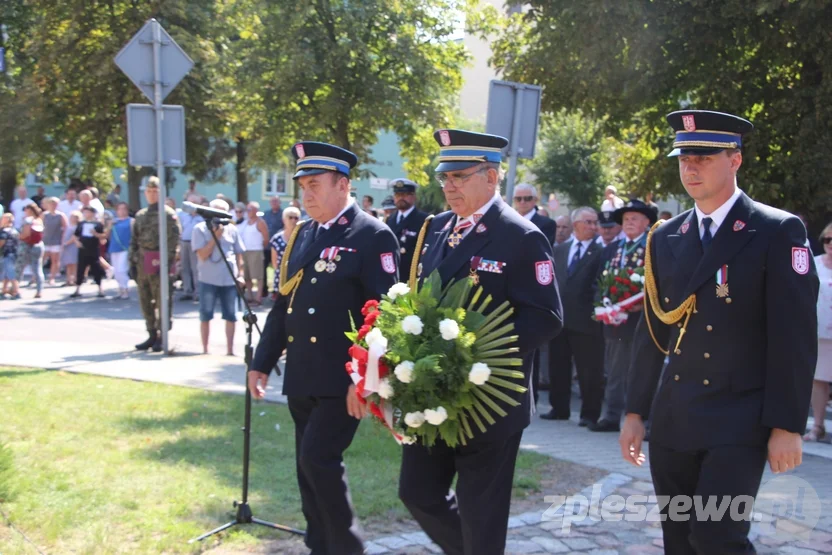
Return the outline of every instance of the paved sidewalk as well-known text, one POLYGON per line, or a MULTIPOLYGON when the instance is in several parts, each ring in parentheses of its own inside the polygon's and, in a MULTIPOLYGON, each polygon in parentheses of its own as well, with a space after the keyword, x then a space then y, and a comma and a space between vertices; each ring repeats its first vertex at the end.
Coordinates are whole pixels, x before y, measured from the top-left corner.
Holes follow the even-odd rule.
MULTIPOLYGON (((244 393, 245 370, 242 355, 245 342, 244 325, 238 322, 234 358, 220 354, 202 355, 196 302, 174 302, 174 325, 170 336, 173 356, 135 352, 132 346, 147 337, 133 290, 129 301, 94 298, 94 286, 82 287, 83 299, 68 299, 71 288, 46 288, 42 300, 32 300, 33 289, 23 288, 24 301, 0 301, 0 364, 40 367, 200 388, 219 392, 244 393)), ((508 553, 662 553, 658 522, 596 522, 590 519, 572 523, 569 533, 562 531, 563 516, 545 513, 552 503, 543 498, 559 492, 542 492, 539 511, 512 516, 508 553)), ((648 467, 637 468, 621 460, 616 434, 593 433, 577 426, 577 415, 569 422, 546 422, 535 416, 531 426, 525 431, 521 447, 564 460, 599 468, 610 473, 601 485, 602 492, 627 495, 652 491, 648 467)), ((821 518, 808 542, 787 534, 802 531, 792 522, 782 524, 777 534, 771 535, 772 523, 778 524, 777 511, 753 525, 760 553, 832 554, 832 444, 806 444, 804 464, 790 475, 806 480, 822 501, 821 518)), ((418 530, 401 536, 378 538, 370 545, 369 553, 439 553, 418 530)), ((209 346, 211 353, 225 353, 224 324, 216 313, 209 346)), ((273 374, 267 392, 267 400, 281 402, 281 379, 273 374)), ((268 306, 256 309, 261 326, 266 320, 268 306)), ((543 392, 539 407, 544 411, 548 400, 543 392)), ((766 471, 764 485, 775 476, 766 471)), ((111 295, 115 293, 114 285, 106 291, 111 295)), ((588 495, 594 485, 586 484, 588 495)))

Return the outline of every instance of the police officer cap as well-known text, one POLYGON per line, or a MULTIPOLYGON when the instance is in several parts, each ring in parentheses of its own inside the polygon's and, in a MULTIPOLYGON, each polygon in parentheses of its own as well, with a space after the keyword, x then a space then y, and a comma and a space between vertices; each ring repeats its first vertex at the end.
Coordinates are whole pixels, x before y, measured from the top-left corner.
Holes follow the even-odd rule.
POLYGON ((392 210, 396 209, 396 205, 393 197, 392 196, 388 196, 383 200, 382 205, 382 210, 392 210))
POLYGON ((399 178, 392 181, 392 189, 394 193, 415 193, 417 189, 418 185, 414 182, 408 179, 404 178, 399 178))
POLYGON ((613 211, 600 211, 597 213, 600 227, 605 228, 613 227, 617 224, 613 219, 613 211))
POLYGON ((753 124, 745 119, 730 114, 718 112, 701 110, 684 110, 671 113, 665 117, 674 130, 676 136, 673 144, 674 150, 667 156, 672 157, 684 154, 699 155, 713 154, 726 149, 742 148, 742 137, 753 130, 753 124))
POLYGON ((337 172, 350 176, 350 170, 356 166, 358 160, 355 154, 345 149, 330 144, 318 142, 300 142, 293 146, 292 153, 296 161, 296 172, 293 179, 309 175, 315 175, 327 172, 337 172))
POLYGON ((145 189, 159 189, 160 185, 158 177, 154 176, 151 176, 148 180, 145 186, 145 189))
POLYGON ((508 140, 500 136, 460 130, 439 130, 434 133, 434 137, 440 146, 440 164, 435 168, 435 172, 445 172, 462 170, 486 162, 499 164, 502 160, 502 151, 508 144, 508 140))
POLYGON ((613 218, 616 223, 622 224, 624 214, 628 212, 637 212, 645 215, 648 219, 651 226, 657 221, 658 217, 657 211, 652 207, 637 199, 632 199, 622 207, 616 210, 613 214, 613 218))

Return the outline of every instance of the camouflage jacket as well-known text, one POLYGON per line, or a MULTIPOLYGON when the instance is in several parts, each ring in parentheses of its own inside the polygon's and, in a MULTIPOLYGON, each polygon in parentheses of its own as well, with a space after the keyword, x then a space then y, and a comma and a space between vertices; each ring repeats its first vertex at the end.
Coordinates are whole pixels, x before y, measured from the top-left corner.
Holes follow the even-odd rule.
MULTIPOLYGON (((159 251, 158 205, 154 204, 140 210, 136 213, 129 251, 130 266, 141 268, 143 253, 147 251, 159 251)), ((167 218, 167 238, 168 260, 172 264, 174 260, 181 231, 176 212, 166 205, 165 210, 167 218)))

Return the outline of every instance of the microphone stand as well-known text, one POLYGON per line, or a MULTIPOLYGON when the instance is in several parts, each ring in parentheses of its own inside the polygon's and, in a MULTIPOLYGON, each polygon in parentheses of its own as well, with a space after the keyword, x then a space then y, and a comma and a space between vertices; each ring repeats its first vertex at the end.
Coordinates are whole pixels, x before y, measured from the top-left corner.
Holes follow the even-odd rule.
MULTIPOLYGON (((237 282, 232 268, 222 248, 218 238, 214 232, 215 226, 222 225, 223 221, 216 221, 210 217, 206 217, 205 221, 217 249, 224 260, 227 271, 234 281, 237 297, 245 307, 243 319, 246 325, 246 336, 247 340, 244 358, 246 367, 245 382, 245 409, 244 426, 242 430, 244 434, 242 500, 232 502, 237 511, 235 519, 190 541, 192 543, 200 541, 234 526, 241 524, 256 524, 298 535, 305 535, 305 531, 255 518, 248 503, 250 452, 251 412, 252 398, 248 385, 248 376, 253 358, 253 350, 252 343, 253 327, 257 328, 258 334, 262 336, 262 332, 257 324, 257 319, 237 282)), ((275 367, 276 374, 280 375, 280 368, 275 367)))

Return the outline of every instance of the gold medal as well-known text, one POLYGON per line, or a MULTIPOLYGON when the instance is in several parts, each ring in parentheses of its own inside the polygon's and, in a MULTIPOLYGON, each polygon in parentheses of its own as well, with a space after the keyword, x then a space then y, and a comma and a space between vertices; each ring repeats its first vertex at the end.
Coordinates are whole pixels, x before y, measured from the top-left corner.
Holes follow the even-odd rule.
POLYGON ((327 262, 322 259, 317 261, 314 267, 317 272, 322 272, 327 269, 327 262))
POLYGON ((716 285, 716 294, 717 298, 726 298, 729 296, 728 277, 728 269, 727 265, 723 265, 717 272, 715 277, 716 285))
POLYGON ((471 268, 469 273, 469 277, 470 277, 473 283, 473 285, 479 285, 480 278, 476 270, 472 268, 471 268))
POLYGON ((325 268, 328 273, 332 273, 336 270, 337 266, 333 261, 328 262, 330 263, 325 264, 325 268))
POLYGON ((728 297, 729 293, 728 283, 723 283, 725 284, 718 284, 716 287, 716 296, 719 298, 723 298, 728 297))

